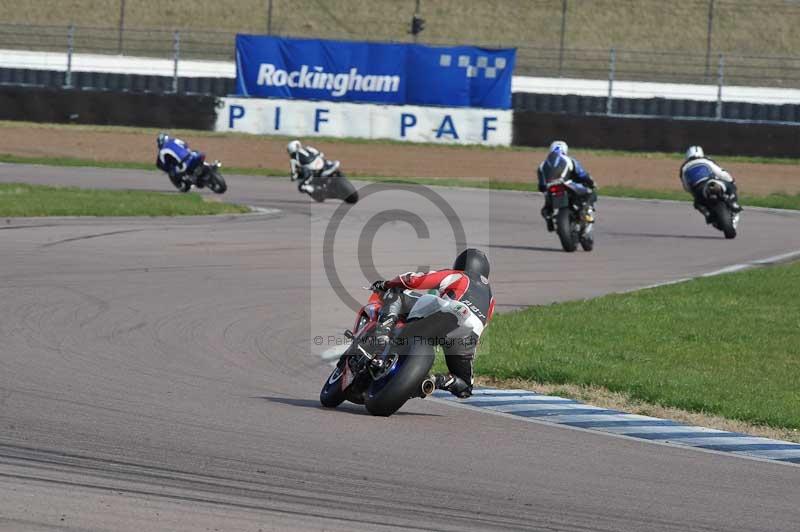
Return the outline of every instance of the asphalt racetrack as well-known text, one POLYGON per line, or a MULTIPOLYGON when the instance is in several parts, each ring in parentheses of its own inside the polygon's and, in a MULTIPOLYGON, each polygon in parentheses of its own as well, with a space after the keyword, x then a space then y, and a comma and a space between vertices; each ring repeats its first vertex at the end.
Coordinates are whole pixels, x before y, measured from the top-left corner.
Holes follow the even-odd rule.
MULTIPOLYGON (((315 205, 286 180, 229 175, 227 200, 280 211, 257 215, 167 219, 0 219, 0 530, 386 530, 755 531, 797 530, 800 519, 800 467, 658 444, 456 408, 435 400, 413 400, 391 418, 375 418, 353 404, 331 411, 318 407, 318 392, 331 367, 319 355, 337 347, 342 330, 353 325, 349 299, 364 300, 373 275, 387 276, 424 266, 448 266, 456 251, 455 237, 486 250, 494 263, 492 279, 499 310, 621 291, 693 276, 800 250, 799 213, 746 209, 737 239, 727 242, 685 203, 600 199, 595 252, 562 253, 555 234, 547 234, 538 212, 543 200, 535 194, 421 187, 415 190, 371 185, 366 198, 346 213, 337 200, 315 205)), ((0 165, 0 181, 171 190, 167 178, 154 172, 0 165)))

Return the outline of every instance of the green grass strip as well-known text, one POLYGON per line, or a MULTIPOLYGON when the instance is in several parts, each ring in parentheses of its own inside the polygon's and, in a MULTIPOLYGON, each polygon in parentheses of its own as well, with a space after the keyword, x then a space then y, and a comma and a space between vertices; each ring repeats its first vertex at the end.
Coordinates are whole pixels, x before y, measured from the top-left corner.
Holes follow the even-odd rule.
POLYGON ((247 207, 219 202, 206 202, 199 194, 173 194, 127 190, 103 190, 68 187, 55 187, 14 183, 0 184, 0 216, 5 217, 82 216, 159 216, 206 215, 249 212, 247 207))
POLYGON ((476 364, 476 373, 500 379, 519 378, 557 384, 598 385, 648 403, 713 414, 774 427, 800 428, 800 263, 712 277, 625 294, 610 295, 590 300, 562 303, 497 315, 485 335, 476 364))
MULTIPOLYGON (((6 154, 0 154, 0 163, 29 164, 64 167, 85 167, 119 169, 150 170, 157 170, 154 162, 138 162, 104 161, 67 157, 31 157, 6 154)), ((286 169, 254 168, 230 167, 222 166, 223 173, 250 175, 283 176, 288 178, 288 164, 286 169)))

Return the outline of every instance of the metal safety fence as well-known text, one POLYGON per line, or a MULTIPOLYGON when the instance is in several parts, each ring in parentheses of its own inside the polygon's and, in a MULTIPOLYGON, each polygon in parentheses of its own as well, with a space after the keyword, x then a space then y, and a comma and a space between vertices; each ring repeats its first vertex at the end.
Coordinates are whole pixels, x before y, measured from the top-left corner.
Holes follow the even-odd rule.
MULTIPOLYGON (((108 78, 110 86, 93 87, 110 90, 139 90, 163 92, 223 91, 231 86, 225 79, 233 75, 234 45, 235 33, 220 31, 186 31, 151 29, 107 28, 76 26, 0 24, 0 57, 0 84, 64 86, 80 88, 101 78, 108 78), (221 61, 231 65, 225 73, 214 65, 190 82, 183 78, 181 64, 199 60, 221 61), (150 67, 149 79, 125 78, 123 70, 107 70, 109 62, 129 64, 137 58, 144 58, 136 70, 140 78, 150 67), (30 69, 63 72, 42 82, 30 69), (86 72, 108 72, 108 76, 87 76, 86 72), (81 54, 80 68, 76 69, 72 59, 81 54), (226 83, 215 83, 213 78, 219 78, 226 83)), ((711 102, 715 109, 711 118, 725 118, 725 101, 737 101, 735 89, 741 87, 761 87, 758 98, 750 97, 743 100, 775 105, 800 104, 799 92, 775 89, 800 89, 800 57, 732 54, 691 54, 680 52, 621 49, 571 48, 518 45, 515 74, 553 80, 554 94, 563 94, 569 80, 576 80, 571 86, 581 88, 594 79, 595 93, 574 92, 590 96, 604 96, 606 113, 612 114, 621 106, 615 106, 615 100, 662 97, 711 102), (630 81, 681 84, 681 94, 664 96, 656 93, 644 83, 625 83, 630 81)), ((496 47, 513 46, 513 43, 471 43, 496 47)), ((448 44, 431 39, 429 44, 448 44)), ((546 92, 540 84, 536 92, 546 92)))
MULTIPOLYGON (((691 54, 686 52, 639 50, 618 47, 608 48, 568 48, 532 46, 524 43, 496 42, 469 42, 478 46, 501 47, 512 46, 518 48, 515 74, 529 76, 592 79, 608 79, 611 68, 615 79, 660 82, 717 84, 720 76, 720 57, 723 57, 723 84, 730 85, 800 88, 800 56, 759 55, 735 53, 691 54)), ((234 59, 234 33, 221 31, 185 31, 153 29, 126 29, 77 26, 36 26, 13 24, 0 24, 0 49, 45 51, 67 53, 68 57, 76 53, 152 57, 177 62, 187 59, 198 59, 230 61, 234 59)), ((429 44, 453 44, 431 38, 429 44)), ((11 66, 25 68, 31 65, 20 64, 11 66)))

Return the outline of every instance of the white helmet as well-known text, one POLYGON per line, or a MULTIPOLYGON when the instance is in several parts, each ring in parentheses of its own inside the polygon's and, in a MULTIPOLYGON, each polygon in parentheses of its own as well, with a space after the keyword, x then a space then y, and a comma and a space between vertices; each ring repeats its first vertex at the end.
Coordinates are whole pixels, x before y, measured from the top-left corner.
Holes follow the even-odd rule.
POLYGON ((698 158, 702 158, 705 156, 702 146, 692 146, 687 149, 685 156, 687 160, 698 158))
POLYGON ((568 146, 566 142, 562 140, 556 140, 551 143, 549 149, 550 152, 559 151, 561 154, 566 155, 568 154, 568 146))
POLYGON ((291 140, 287 145, 287 151, 290 155, 294 155, 296 153, 301 150, 302 146, 300 141, 298 140, 291 140))

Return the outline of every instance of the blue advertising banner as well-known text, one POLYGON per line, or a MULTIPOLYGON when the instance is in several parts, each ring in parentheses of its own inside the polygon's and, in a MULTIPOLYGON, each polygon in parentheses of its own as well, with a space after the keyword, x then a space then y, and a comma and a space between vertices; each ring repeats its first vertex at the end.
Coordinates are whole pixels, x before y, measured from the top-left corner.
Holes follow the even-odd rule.
POLYGON ((430 105, 508 109, 511 105, 511 82, 516 49, 492 50, 468 46, 436 47, 412 44, 392 44, 285 38, 268 36, 236 35, 237 94, 241 96, 397 104, 430 105))

